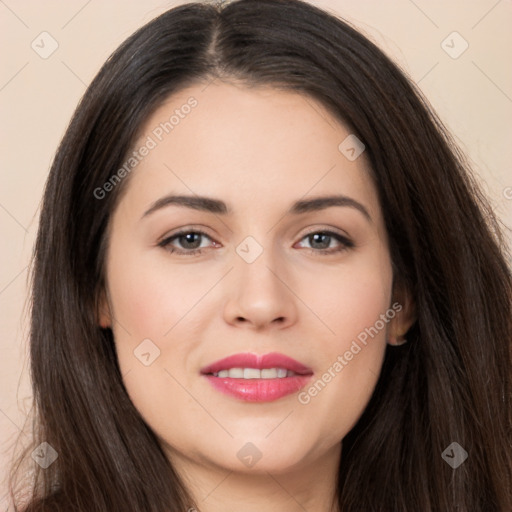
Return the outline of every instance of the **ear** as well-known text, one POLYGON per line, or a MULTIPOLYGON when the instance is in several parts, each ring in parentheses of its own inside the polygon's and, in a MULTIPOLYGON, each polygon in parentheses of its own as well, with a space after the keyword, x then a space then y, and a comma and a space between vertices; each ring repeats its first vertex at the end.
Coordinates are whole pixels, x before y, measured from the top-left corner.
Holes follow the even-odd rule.
POLYGON ((416 305, 410 289, 400 282, 393 285, 393 297, 392 304, 396 304, 395 310, 396 312, 395 316, 388 324, 387 338, 389 345, 401 345, 407 342, 406 334, 415 322, 417 320, 416 305))
POLYGON ((106 290, 103 286, 98 295, 97 305, 96 312, 96 316, 97 322, 100 327, 104 329, 110 328, 112 324, 112 317, 111 310, 108 299, 106 290))

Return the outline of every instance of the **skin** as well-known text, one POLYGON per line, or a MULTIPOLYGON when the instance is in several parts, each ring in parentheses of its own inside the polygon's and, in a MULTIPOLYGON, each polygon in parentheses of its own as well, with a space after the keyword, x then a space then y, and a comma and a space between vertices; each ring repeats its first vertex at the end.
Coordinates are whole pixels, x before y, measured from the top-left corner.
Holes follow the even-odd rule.
POLYGON ((387 343, 393 344, 413 324, 414 312, 406 291, 394 290, 387 234, 365 154, 350 162, 337 147, 351 133, 310 97, 266 87, 250 88, 226 83, 196 84, 170 97, 143 126, 135 148, 139 148, 156 127, 193 96, 199 104, 133 169, 111 221, 106 266, 106 288, 99 323, 113 329, 121 372, 131 400, 158 437, 172 463, 182 475, 202 511, 330 511, 342 446, 341 440, 355 424, 370 399, 380 372, 387 343), (281 352, 314 369, 314 382, 344 354, 363 330, 373 325, 398 300, 403 307, 308 404, 299 403, 298 392, 268 403, 247 403, 217 392, 200 374, 201 367, 238 352, 281 352), (213 197, 227 202, 233 214, 223 215, 170 205, 143 216, 156 200, 170 193, 213 197), (371 217, 370 222, 357 208, 337 206, 297 215, 286 214, 293 201, 335 193, 346 195, 364 205, 371 217), (235 250, 250 235, 264 250, 254 262, 248 264, 235 250), (147 367, 133 353, 144 339, 151 339, 161 354, 147 367), (249 468, 236 455, 248 441, 258 448, 262 459, 249 468), (157 244, 183 228, 205 231, 207 235, 190 240, 175 238, 167 248, 157 244), (329 230, 351 239, 355 247, 345 247, 334 238, 317 241, 306 235, 329 230), (185 252, 201 245, 202 255, 171 254, 170 246, 185 252), (341 246, 345 250, 325 254, 341 246))

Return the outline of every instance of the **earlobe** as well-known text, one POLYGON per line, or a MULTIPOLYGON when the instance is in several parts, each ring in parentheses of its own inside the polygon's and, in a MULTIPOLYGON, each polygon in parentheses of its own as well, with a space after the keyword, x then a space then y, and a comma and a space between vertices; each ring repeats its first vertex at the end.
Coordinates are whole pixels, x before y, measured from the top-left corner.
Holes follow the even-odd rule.
POLYGON ((110 328, 112 323, 111 318, 111 314, 110 309, 105 290, 103 288, 99 295, 99 299, 97 303, 96 317, 98 325, 103 329, 110 328))
POLYGON ((393 295, 394 299, 392 303, 397 302, 403 307, 396 314, 394 318, 390 322, 388 329, 387 341, 390 345, 399 346, 404 344, 408 341, 406 335, 409 330, 415 322, 417 318, 416 311, 416 304, 409 289, 404 286, 398 286, 393 295))

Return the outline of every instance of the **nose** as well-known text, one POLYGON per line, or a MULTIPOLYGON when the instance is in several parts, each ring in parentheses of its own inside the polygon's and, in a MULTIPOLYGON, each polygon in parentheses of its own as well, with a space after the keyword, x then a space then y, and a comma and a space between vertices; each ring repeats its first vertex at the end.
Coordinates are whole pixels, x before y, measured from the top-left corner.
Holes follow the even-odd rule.
POLYGON ((235 264, 235 269, 229 274, 226 291, 228 298, 224 310, 224 320, 232 325, 241 326, 259 331, 274 327, 282 329, 290 326, 297 321, 297 300, 286 278, 287 272, 282 268, 276 268, 275 260, 271 259, 269 252, 265 249, 255 262, 249 263, 240 258, 235 264))

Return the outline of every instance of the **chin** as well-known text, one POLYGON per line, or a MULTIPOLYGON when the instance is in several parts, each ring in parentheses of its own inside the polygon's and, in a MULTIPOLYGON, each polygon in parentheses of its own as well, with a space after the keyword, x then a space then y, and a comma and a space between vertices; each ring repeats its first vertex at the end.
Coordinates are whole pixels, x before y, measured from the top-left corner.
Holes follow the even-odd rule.
POLYGON ((212 454, 217 460, 217 464, 231 471, 253 475, 270 473, 274 474, 285 473, 298 469, 301 465, 305 464, 311 453, 312 447, 305 445, 303 435, 302 442, 291 439, 287 442, 278 436, 272 439, 273 433, 265 439, 265 435, 256 436, 246 435, 231 440, 223 448, 221 454, 212 454))

